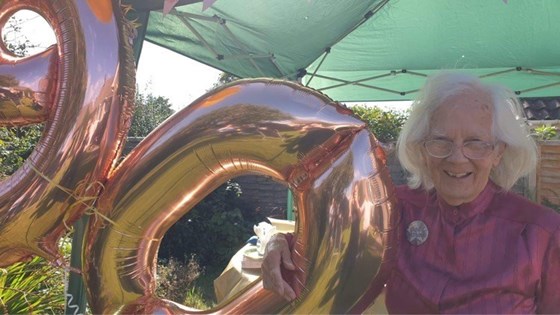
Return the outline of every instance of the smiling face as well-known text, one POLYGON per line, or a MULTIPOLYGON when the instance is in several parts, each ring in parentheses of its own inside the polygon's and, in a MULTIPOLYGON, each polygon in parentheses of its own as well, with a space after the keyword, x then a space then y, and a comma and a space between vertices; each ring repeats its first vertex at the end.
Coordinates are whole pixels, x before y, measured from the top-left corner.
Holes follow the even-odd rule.
POLYGON ((472 201, 480 194, 487 184, 492 168, 498 165, 504 150, 504 146, 499 144, 489 156, 481 159, 470 159, 465 156, 460 149, 464 142, 478 140, 492 143, 496 141, 492 133, 492 98, 482 90, 468 89, 454 96, 448 97, 434 113, 431 119, 428 139, 439 139, 451 141, 455 146, 451 155, 445 158, 437 158, 430 156, 423 148, 423 153, 427 162, 428 171, 438 195, 451 205, 455 206, 472 201))

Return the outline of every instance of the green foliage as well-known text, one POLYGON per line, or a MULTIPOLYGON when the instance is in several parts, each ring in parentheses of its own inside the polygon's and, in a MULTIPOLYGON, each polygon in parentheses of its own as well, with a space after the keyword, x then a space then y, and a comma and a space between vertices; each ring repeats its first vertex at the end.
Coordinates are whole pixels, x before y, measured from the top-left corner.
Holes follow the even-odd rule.
POLYGON ((43 127, 42 125, 34 125, 26 127, 20 127, 0 128, 0 158, 1 164, 0 175, 0 179, 12 174, 22 165, 26 158, 30 155, 41 136, 43 127))
POLYGON ((217 82, 214 83, 212 87, 212 89, 214 89, 221 86, 232 82, 240 79, 240 78, 236 76, 226 72, 222 72, 219 77, 217 82))
POLYGON ((35 257, 31 261, 24 263, 17 263, 1 271, 0 278, 0 311, 4 314, 43 314, 47 313, 52 314, 59 314, 64 312, 64 281, 62 271, 54 270, 43 258, 35 257))
MULTIPOLYGON (((63 314, 65 305, 65 272, 62 268, 53 266, 43 258, 39 257, 35 257, 27 262, 19 262, 8 267, 0 269, 0 312, 3 314, 63 314)), ((60 248, 62 253, 68 261, 70 254, 70 241, 67 237, 62 239, 60 248)))
POLYGON ((384 110, 378 107, 368 107, 364 105, 357 105, 350 108, 359 118, 368 123, 369 129, 372 131, 379 141, 386 143, 395 142, 397 139, 401 129, 404 123, 408 117, 408 113, 391 110, 384 110))
POLYGON ((203 292, 202 292, 200 288, 193 286, 188 290, 185 298, 183 302, 184 305, 192 307, 201 310, 209 309, 215 305, 206 299, 203 292))
POLYGON ((557 128, 555 126, 547 125, 539 125, 533 129, 533 136, 538 140, 549 140, 558 139, 559 136, 557 128))
POLYGON ((157 283, 156 294, 161 297, 199 309, 206 309, 210 307, 205 301, 198 289, 192 283, 205 271, 192 255, 187 262, 183 262, 173 257, 158 262, 157 277, 157 283))
MULTIPOLYGON (((26 158, 30 155, 41 136, 43 127, 42 125, 35 125, 26 127, 12 127, 8 128, 4 127, 0 128, 0 160, 1 164, 0 173, 0 180, 12 174, 22 165, 26 158)), ((15 55, 20 57, 29 56, 29 50, 40 46, 31 42, 27 37, 23 31, 23 26, 26 21, 14 15, 8 19, 8 20, 2 31, 2 39, 5 44, 7 49, 15 55)), ((9 86, 19 84, 15 79, 9 76, 3 76, 2 80, 4 85, 9 86)))
POLYGON ((24 20, 15 16, 11 16, 8 20, 2 33, 3 35, 3 41, 5 44, 7 49, 15 55, 21 57, 29 55, 29 49, 34 48, 40 46, 31 42, 25 35, 22 31, 23 25, 25 22, 24 20))
POLYGON ((258 216, 239 198, 240 193, 239 188, 231 181, 221 186, 206 197, 170 228, 163 239, 159 252, 159 259, 168 259, 173 257, 179 260, 194 255, 201 265, 223 268, 235 253, 253 233, 253 225, 266 219, 258 216))
POLYGON ((144 93, 137 93, 136 98, 136 106, 133 117, 131 127, 127 136, 134 137, 145 137, 154 129, 166 119, 174 113, 168 98, 160 96, 155 96, 150 93, 142 94, 144 93))
MULTIPOLYGON (((177 292, 170 292, 170 296, 174 294, 177 302, 184 296, 184 304, 200 309, 207 309, 215 304, 213 281, 220 274, 236 251, 244 245, 247 239, 253 235, 253 225, 266 219, 263 215, 258 215, 245 204, 240 197, 242 192, 238 184, 232 181, 228 181, 207 196, 169 229, 163 239, 159 251, 159 257, 160 264, 175 260, 175 269, 181 269, 183 274, 192 274, 195 266, 204 266, 199 270, 200 276, 190 285, 181 285, 177 292), (190 266, 185 269, 179 268, 177 262, 187 261, 190 266)), ((162 297, 170 298, 162 292, 162 297)))
MULTIPOLYGON (((65 305, 65 272, 60 268, 54 267, 44 259, 39 257, 35 257, 27 262, 19 262, 8 267, 0 269, 0 313, 5 314, 63 314, 65 305)), ((0 127, 0 158, 1 164, 0 175, 1 179, 14 173, 31 153, 41 136, 43 125, 34 125, 26 127, 0 127)), ((3 31, 3 40, 9 50, 17 56, 27 56, 29 48, 34 48, 38 46, 31 43, 24 34, 21 34, 23 20, 12 16, 8 21, 3 31)), ((68 244, 63 242, 62 247, 63 253, 68 256, 70 251, 68 244)))

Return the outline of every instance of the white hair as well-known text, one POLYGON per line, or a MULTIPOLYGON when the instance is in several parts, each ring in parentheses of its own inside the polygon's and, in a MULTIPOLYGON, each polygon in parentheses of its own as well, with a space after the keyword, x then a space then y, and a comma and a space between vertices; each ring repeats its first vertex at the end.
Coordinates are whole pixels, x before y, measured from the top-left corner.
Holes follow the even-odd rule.
POLYGON ((413 189, 421 187, 427 190, 432 189, 434 185, 428 173, 427 162, 422 151, 422 143, 428 135, 432 115, 449 97, 457 95, 467 90, 482 90, 492 97, 492 131, 497 140, 505 144, 505 148, 500 163, 490 172, 490 179, 505 190, 509 190, 518 179, 530 173, 536 167, 538 156, 536 143, 529 134, 528 129, 520 112, 519 100, 512 91, 502 86, 483 83, 478 77, 466 73, 450 72, 443 72, 429 77, 419 93, 419 97, 413 102, 410 117, 404 125, 397 141, 397 155, 402 167, 409 172, 408 185, 413 189))

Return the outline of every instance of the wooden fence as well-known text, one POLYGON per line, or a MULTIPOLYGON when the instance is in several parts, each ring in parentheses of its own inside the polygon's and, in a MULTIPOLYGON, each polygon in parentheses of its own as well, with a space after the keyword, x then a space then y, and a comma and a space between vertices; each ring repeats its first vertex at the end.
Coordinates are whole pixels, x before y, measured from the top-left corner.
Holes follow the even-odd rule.
POLYGON ((552 140, 550 141, 545 141, 539 142, 540 159, 536 175, 536 202, 541 203, 547 201, 552 204, 560 206, 560 140, 552 140))

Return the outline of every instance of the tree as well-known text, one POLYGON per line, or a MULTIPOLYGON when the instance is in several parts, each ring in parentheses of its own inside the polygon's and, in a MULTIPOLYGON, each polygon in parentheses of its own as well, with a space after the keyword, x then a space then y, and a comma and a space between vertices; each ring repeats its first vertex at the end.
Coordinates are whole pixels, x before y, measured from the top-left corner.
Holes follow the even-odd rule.
POLYGON ((240 78, 232 74, 226 72, 222 72, 219 77, 217 82, 214 83, 212 87, 212 89, 214 89, 221 86, 232 82, 240 79, 240 78))
POLYGON ((39 45, 30 41, 25 35, 22 31, 24 20, 13 15, 9 18, 3 31, 3 41, 6 45, 6 48, 17 56, 22 57, 29 55, 29 50, 33 48, 39 47, 39 45))
POLYGON ((4 178, 12 174, 22 165, 26 158, 30 155, 41 136, 43 125, 34 125, 26 127, 9 127, 0 128, 0 161, 2 166, 0 169, 0 179, 4 178))
POLYGON ((133 117, 131 127, 128 134, 129 137, 144 137, 146 136, 161 123, 175 112, 172 108, 168 98, 160 96, 156 96, 149 92, 145 92, 143 93, 137 93, 136 98, 136 106, 133 117))
POLYGON ((396 142, 401 129, 408 116, 408 112, 402 112, 391 110, 384 110, 378 107, 370 107, 363 105, 357 105, 350 108, 359 118, 368 123, 368 127, 374 134, 378 140, 384 143, 389 143, 396 142))
MULTIPOLYGON (((23 127, 0 127, 0 160, 1 164, 0 173, 0 180, 12 174, 22 165, 26 158, 30 155, 41 136, 43 127, 41 124, 23 127)), ((24 20, 15 16, 11 16, 4 27, 2 39, 5 44, 7 49, 17 56, 22 57, 29 55, 29 49, 40 46, 37 44, 31 43, 22 31, 24 20)), ((19 85, 15 78, 10 76, 3 76, 2 81, 2 86, 10 86, 19 85)))

